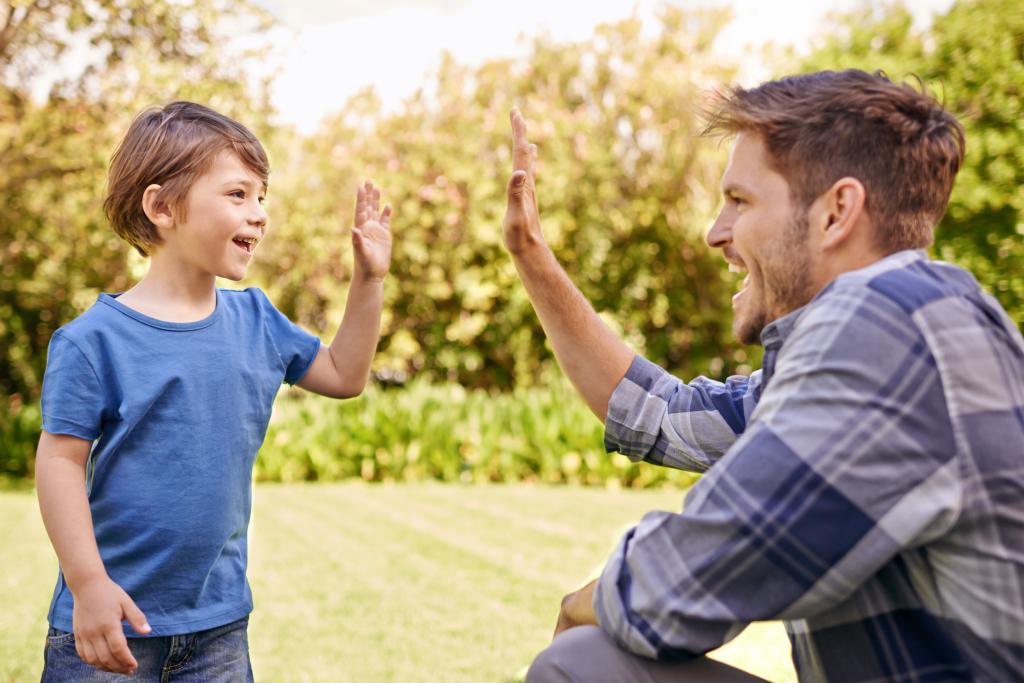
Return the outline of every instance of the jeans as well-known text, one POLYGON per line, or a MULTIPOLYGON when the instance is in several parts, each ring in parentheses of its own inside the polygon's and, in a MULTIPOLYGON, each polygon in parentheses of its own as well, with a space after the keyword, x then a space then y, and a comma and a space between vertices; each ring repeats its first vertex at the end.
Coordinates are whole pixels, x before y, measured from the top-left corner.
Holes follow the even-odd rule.
POLYGON ((40 683, 105 683, 119 681, 136 681, 140 683, 253 683, 253 676, 249 655, 247 634, 248 616, 229 624, 197 633, 163 637, 129 638, 128 645, 138 663, 138 668, 132 677, 101 671, 83 662, 77 653, 73 634, 53 628, 49 629, 44 655, 44 668, 40 683))

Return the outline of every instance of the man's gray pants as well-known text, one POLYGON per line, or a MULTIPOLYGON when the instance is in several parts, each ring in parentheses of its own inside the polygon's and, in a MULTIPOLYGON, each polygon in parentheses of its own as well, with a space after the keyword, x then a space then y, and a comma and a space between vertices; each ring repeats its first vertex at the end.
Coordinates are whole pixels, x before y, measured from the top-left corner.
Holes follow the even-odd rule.
POLYGON ((525 683, 768 683, 762 679, 705 657, 681 662, 663 662, 640 657, 622 649, 597 626, 582 626, 566 630, 554 639, 549 647, 537 656, 527 674, 525 683))

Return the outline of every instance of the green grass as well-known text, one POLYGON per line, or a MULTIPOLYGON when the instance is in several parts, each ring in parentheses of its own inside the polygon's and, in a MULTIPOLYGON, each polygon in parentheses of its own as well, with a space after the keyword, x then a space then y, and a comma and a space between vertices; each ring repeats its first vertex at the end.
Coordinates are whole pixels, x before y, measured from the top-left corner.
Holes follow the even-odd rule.
MULTIPOLYGON (((603 561, 623 528, 651 509, 677 509, 683 494, 677 490, 622 491, 518 485, 472 486, 433 484, 372 485, 346 483, 257 486, 251 540, 250 577, 257 605, 250 624, 250 643, 257 680, 266 683, 373 681, 509 682, 548 643, 561 596, 585 580, 603 561)), ((47 604, 57 568, 30 491, 1 491, 0 496, 0 540, 6 567, 0 582, 0 682, 39 680, 47 604)), ((754 625, 713 656, 779 683, 794 681, 788 642, 779 623, 754 625)))

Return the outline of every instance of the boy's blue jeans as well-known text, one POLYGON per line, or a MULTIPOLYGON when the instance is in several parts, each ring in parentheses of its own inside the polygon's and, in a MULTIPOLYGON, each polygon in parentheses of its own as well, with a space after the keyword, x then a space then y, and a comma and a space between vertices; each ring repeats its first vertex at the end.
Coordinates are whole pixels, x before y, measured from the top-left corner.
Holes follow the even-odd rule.
POLYGON ((139 666, 132 677, 101 671, 83 662, 77 654, 73 634, 50 627, 44 654, 45 665, 40 683, 105 683, 117 681, 137 681, 141 683, 252 683, 253 677, 249 656, 247 634, 248 616, 235 622, 205 631, 175 636, 142 638, 128 638, 128 644, 139 666))

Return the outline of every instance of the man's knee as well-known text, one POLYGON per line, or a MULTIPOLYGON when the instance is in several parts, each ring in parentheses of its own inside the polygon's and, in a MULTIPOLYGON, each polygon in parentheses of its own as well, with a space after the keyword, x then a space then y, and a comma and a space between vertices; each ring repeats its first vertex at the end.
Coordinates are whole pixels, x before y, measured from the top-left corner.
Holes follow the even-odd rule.
POLYGON ((577 683, 582 680, 576 670, 582 662, 586 662, 588 652, 593 654, 594 649, 604 645, 605 637, 598 626, 582 626, 567 630, 554 639, 550 645, 535 658, 529 669, 525 683, 577 683))

